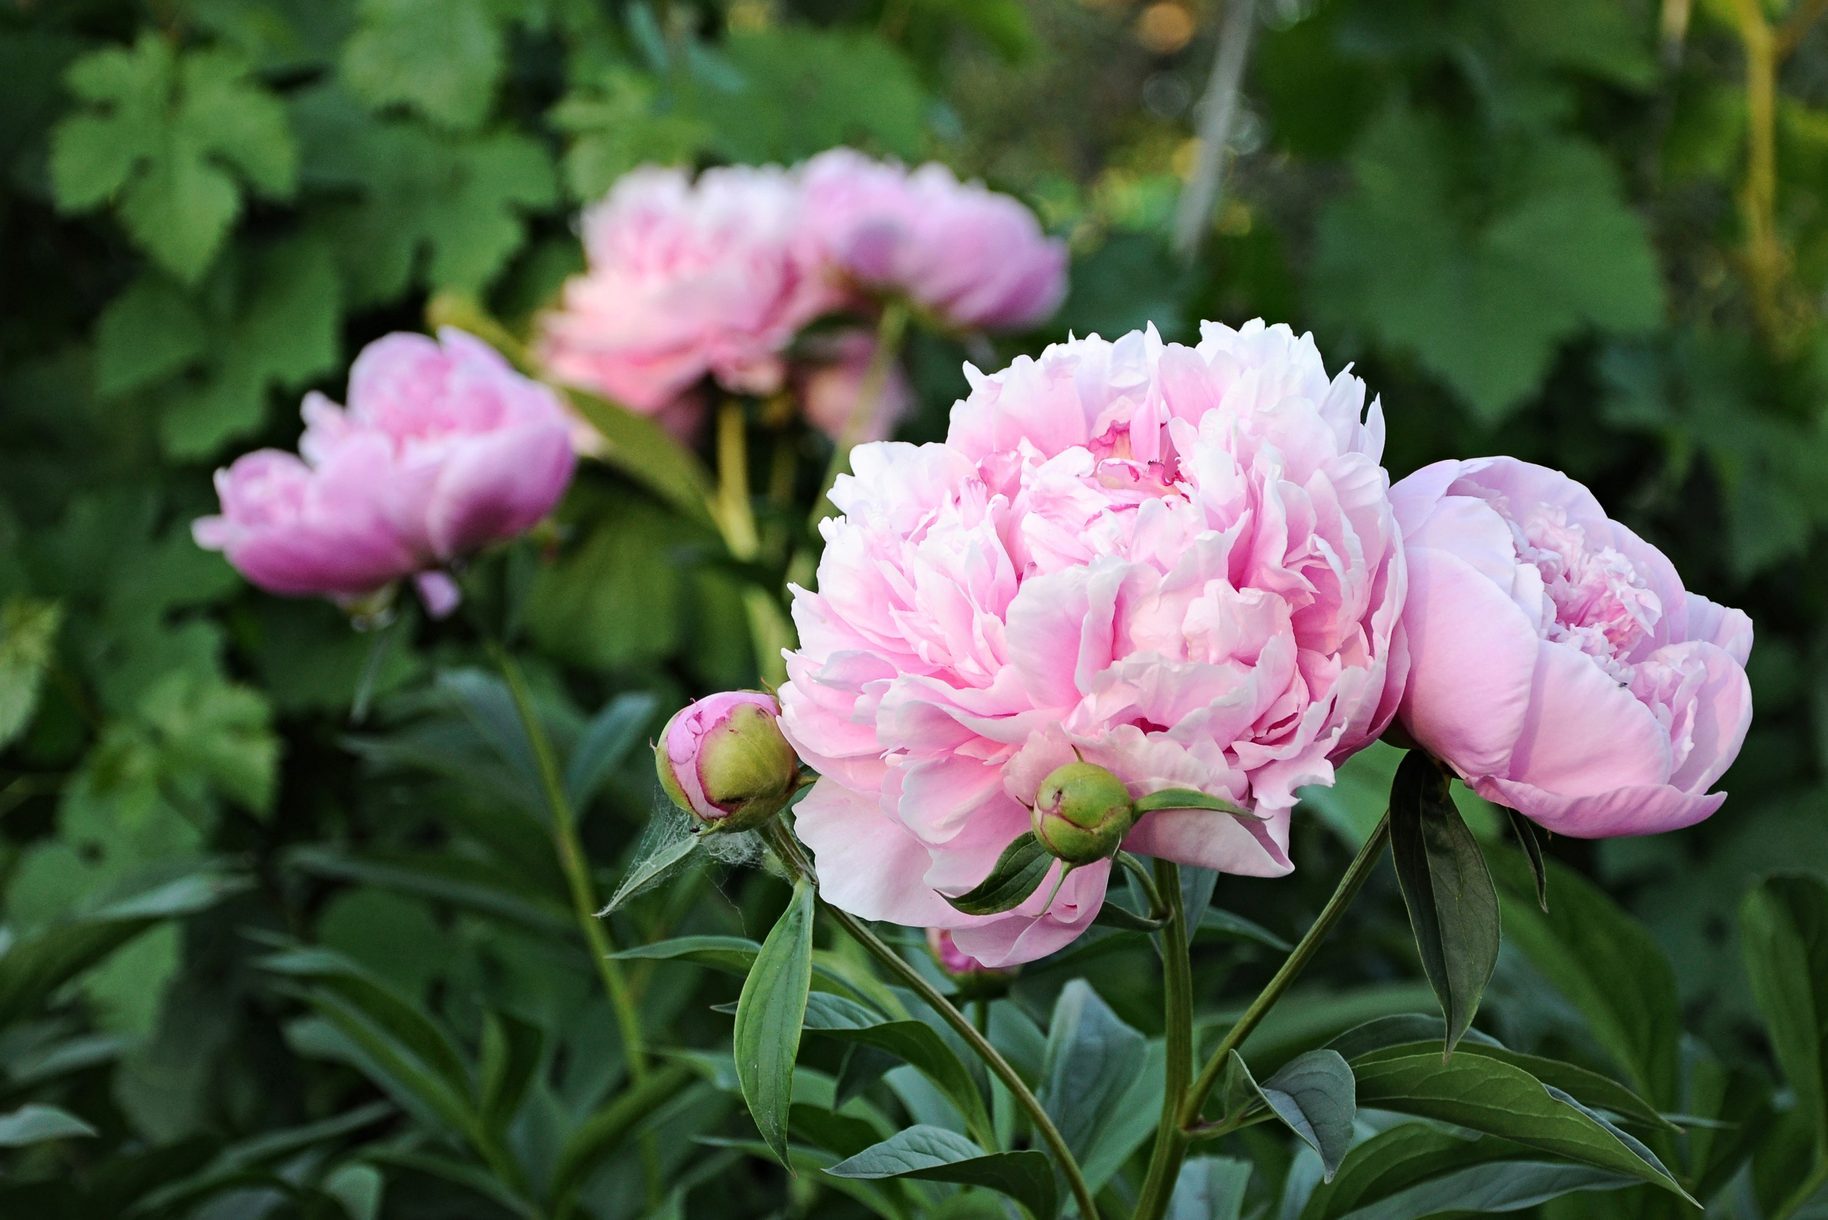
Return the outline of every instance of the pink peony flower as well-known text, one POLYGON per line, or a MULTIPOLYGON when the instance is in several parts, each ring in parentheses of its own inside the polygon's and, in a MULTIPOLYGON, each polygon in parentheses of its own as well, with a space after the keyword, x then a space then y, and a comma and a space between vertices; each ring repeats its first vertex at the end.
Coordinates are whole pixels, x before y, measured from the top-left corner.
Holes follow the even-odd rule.
POLYGON ((864 918, 951 930, 959 950, 994 968, 1055 952, 1086 929, 1104 900, 1108 860, 1072 871, 1050 904, 1051 881, 1006 915, 965 917, 944 900, 981 882, 1003 848, 1025 830, 1041 779, 1076 755, 1115 773, 1137 798, 1168 787, 1192 787, 1239 804, 1246 816, 1183 809, 1145 814, 1124 840, 1129 849, 1237 874, 1286 874, 1288 817, 1300 786, 1331 783, 1335 763, 1378 736, 1393 714, 1404 663, 1394 634, 1404 592, 1404 567, 1381 465, 1382 415, 1355 377, 1329 378, 1310 339, 1256 321, 1239 330, 1208 324, 1197 348, 1164 343, 1152 332, 1058 344, 989 378, 968 369, 973 393, 955 406, 945 445, 864 445, 831 497, 846 515, 828 522, 816 593, 794 590, 801 648, 789 654, 781 725, 801 755, 823 775, 796 808, 796 829, 816 855, 824 897, 864 918))
POLYGON ((1409 734, 1488 799, 1519 811, 1552 831, 1586 839, 1680 828, 1711 815, 1726 795, 1707 791, 1733 761, 1749 727, 1752 700, 1743 667, 1753 642, 1748 616, 1687 592, 1667 557, 1609 517, 1588 490, 1558 471, 1504 457, 1436 463, 1402 480, 1391 492, 1410 563, 1410 595, 1402 621, 1412 664, 1399 715, 1409 734))
POLYGON ((955 979, 969 979, 1003 975, 1009 972, 993 970, 985 966, 975 958, 959 949, 950 930, 936 928, 927 930, 927 943, 930 951, 943 972, 955 979))
POLYGON ((420 590, 435 613, 455 606, 455 586, 435 573, 453 560, 526 531, 553 508, 569 482, 575 464, 564 411, 550 389, 516 373, 492 348, 459 331, 445 330, 437 341, 421 335, 391 334, 364 348, 351 369, 347 410, 314 393, 305 399, 301 457, 269 450, 246 455, 216 476, 223 512, 195 523, 198 544, 221 552, 254 583, 277 594, 329 596, 345 602, 364 599, 407 577, 420 576, 420 590))
POLYGON ((782 387, 785 349, 805 323, 839 304, 841 295, 819 268, 818 252, 801 219, 800 194, 795 177, 776 167, 731 167, 707 170, 693 182, 681 171, 649 167, 624 175, 605 199, 585 212, 582 222, 588 268, 566 285, 560 307, 543 318, 537 352, 555 376, 645 414, 663 414, 677 433, 690 433, 699 409, 690 391, 708 374, 731 392, 771 393, 782 387))
POLYGON ((836 440, 846 439, 854 413, 861 409, 869 411, 859 431, 848 439, 858 442, 886 439, 914 405, 914 392, 899 364, 891 365, 875 392, 875 401, 866 404, 860 400, 877 347, 875 337, 866 331, 855 330, 820 337, 805 345, 805 360, 793 374, 801 408, 806 420, 836 440))
POLYGON ((806 225, 819 237, 835 266, 854 283, 868 290, 899 293, 959 330, 1023 329, 1047 320, 1065 295, 1067 251, 1063 242, 1046 237, 1032 212, 1014 198, 991 191, 977 183, 961 183, 948 168, 933 162, 911 172, 897 164, 874 161, 850 149, 833 149, 805 165, 806 225))

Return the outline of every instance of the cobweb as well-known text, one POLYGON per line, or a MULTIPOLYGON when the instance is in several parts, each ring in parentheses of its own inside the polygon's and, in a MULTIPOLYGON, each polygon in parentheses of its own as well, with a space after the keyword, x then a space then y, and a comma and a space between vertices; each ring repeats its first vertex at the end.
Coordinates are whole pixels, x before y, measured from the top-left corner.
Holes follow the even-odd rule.
POLYGON ((676 807, 656 786, 653 802, 654 811, 634 853, 629 870, 598 916, 605 916, 632 898, 670 879, 697 856, 705 856, 725 867, 751 865, 761 860, 764 848, 760 836, 754 832, 704 833, 691 815, 676 807))

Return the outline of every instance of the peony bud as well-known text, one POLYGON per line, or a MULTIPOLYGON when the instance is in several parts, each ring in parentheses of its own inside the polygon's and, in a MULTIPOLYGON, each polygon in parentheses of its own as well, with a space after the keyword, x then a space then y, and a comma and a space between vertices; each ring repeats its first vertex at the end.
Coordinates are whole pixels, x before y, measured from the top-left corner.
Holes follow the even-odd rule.
POLYGON ((779 705, 773 696, 752 690, 712 694, 682 709, 667 723, 656 751, 657 773, 668 796, 709 831, 740 831, 753 829, 783 809, 799 782, 799 759, 778 728, 779 705))
POLYGON ((1125 784, 1108 770, 1090 763, 1074 762, 1059 767, 1042 780, 1031 815, 1034 832, 1050 854, 1070 865, 1083 865, 1114 856, 1136 818, 1135 808, 1125 784))

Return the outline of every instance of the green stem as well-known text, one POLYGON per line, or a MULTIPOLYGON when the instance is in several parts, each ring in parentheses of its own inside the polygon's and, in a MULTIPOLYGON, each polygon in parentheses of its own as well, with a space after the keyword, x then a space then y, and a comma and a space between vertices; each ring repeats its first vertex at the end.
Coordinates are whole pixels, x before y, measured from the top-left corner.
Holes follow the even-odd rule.
POLYGON ((1135 1214, 1139 1217, 1163 1215, 1172 1194, 1189 1137, 1180 1117, 1192 1075, 1193 1039, 1193 1003, 1188 928, 1181 903, 1178 865, 1158 858, 1155 863, 1155 887, 1170 899, 1168 921, 1161 930, 1161 953, 1164 969, 1166 1067, 1163 1106, 1151 1159, 1135 1214))
MULTIPOLYGON (((756 560, 760 552, 760 540, 751 502, 745 420, 740 402, 728 398, 719 405, 716 422, 716 455, 718 485, 712 510, 731 556, 745 563, 756 560)), ((777 687, 787 679, 782 651, 793 644, 793 632, 778 601, 767 590, 745 580, 742 594, 761 681, 770 687, 777 687)))
MULTIPOLYGON (((1085 1220, 1098 1220, 1099 1214, 1091 1190, 1075 1157, 1042 1105, 1021 1077, 981 1031, 940 991, 857 918, 819 898, 819 905, 850 937, 891 972, 957 1033, 1012 1095, 1052 1153, 1085 1220)), ((778 820, 767 825, 762 833, 790 873, 817 881, 815 871, 789 830, 778 820)))
POLYGON ((1169 1185, 1138 1207, 1133 1220, 1160 1220, 1168 1202, 1168 1195, 1191 1139, 1200 1126, 1205 1103, 1221 1077, 1230 1058, 1284 994, 1315 954, 1327 934, 1342 916, 1364 884, 1387 843, 1389 835, 1389 818, 1386 812, 1347 869, 1333 893, 1314 922, 1277 971, 1213 1051, 1193 1085, 1182 1098, 1175 1132, 1168 1133, 1169 1148, 1159 1177, 1169 1185))
MULTIPOLYGON (((498 641, 489 640, 489 650, 504 679, 534 755, 535 763, 548 812, 555 851, 567 884, 574 916, 592 957, 619 1034, 632 1083, 638 1086, 647 1079, 649 1067, 636 1002, 618 961, 613 955, 616 948, 606 923, 597 916, 598 907, 571 803, 549 738, 538 715, 518 663, 498 641)), ((643 1136, 642 1151, 651 1203, 658 1206, 659 1170, 656 1149, 650 1133, 643 1136)))

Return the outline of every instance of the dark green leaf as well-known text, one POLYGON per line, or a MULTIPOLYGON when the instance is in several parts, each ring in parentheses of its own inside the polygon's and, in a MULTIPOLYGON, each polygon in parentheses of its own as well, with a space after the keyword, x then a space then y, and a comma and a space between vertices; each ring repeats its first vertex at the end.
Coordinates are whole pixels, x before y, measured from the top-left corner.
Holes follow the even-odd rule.
POLYGON ((763 943, 740 992, 735 1022, 734 1055, 742 1095, 768 1147, 787 1165, 787 1137, 793 1073, 810 990, 813 929, 813 894, 811 884, 803 879, 795 887, 791 901, 763 943))
POLYGON ((1056 862, 1031 830, 1019 836, 1005 848, 984 880, 963 895, 947 898, 948 903, 961 912, 970 915, 987 915, 1009 911, 1022 903, 1038 889, 1056 862))
POLYGON ((486 1124, 498 1131, 505 1131, 534 1081, 541 1065, 545 1036, 539 1027, 509 1013, 489 1012, 485 1014, 480 1058, 481 1116, 486 1124))
POLYGON ((398 853, 374 852, 355 857, 328 846, 307 846, 292 852, 287 862, 308 872, 431 899, 494 919, 506 919, 542 935, 569 935, 573 925, 571 913, 555 899, 524 886, 509 884, 501 867, 445 852, 398 853))
POLYGON ((1767 878, 1747 896, 1741 912, 1743 948, 1753 996, 1764 1019, 1776 1058, 1814 1132, 1818 1153, 1828 1161, 1828 886, 1818 877, 1792 874, 1767 878))
POLYGON ((1494 1135, 1586 1165, 1652 1182, 1686 1198, 1686 1193, 1664 1167, 1638 1144, 1550 1088, 1524 1069, 1470 1050, 1445 1063, 1433 1050, 1409 1051, 1398 1048, 1362 1056, 1355 1063, 1359 1106, 1368 1109, 1388 1109, 1455 1124, 1483 1133, 1494 1135))
POLYGON ((0 606, 0 748, 7 746, 28 728, 36 708, 41 684, 52 660, 55 637, 63 616, 57 603, 13 597, 0 606))
POLYGON ((1356 1113, 1354 1076, 1351 1068, 1337 1051, 1322 1048, 1296 1057, 1261 1084, 1255 1080, 1241 1056, 1232 1051, 1222 1089, 1226 1112, 1222 1121, 1229 1126, 1249 1117, 1259 1107, 1265 1107, 1320 1155, 1325 1177, 1331 1179, 1350 1145, 1356 1113))
POLYGON ((1018 1200, 1034 1217, 1052 1217, 1056 1206, 1053 1172, 1045 1154, 1033 1150, 988 1153, 961 1135, 936 1126, 915 1125, 826 1170, 834 1176, 866 1179, 907 1178, 988 1187, 1018 1200))
POLYGON ((1148 1056, 1144 1035, 1122 1022, 1084 980, 1074 979, 1063 988, 1049 1024, 1040 1099, 1068 1145, 1082 1163, 1092 1160, 1101 1143, 1116 1136, 1118 1128, 1113 1119, 1129 1090, 1143 1072, 1148 1056))
POLYGON ((551 1196, 561 1204, 570 1199, 607 1157, 624 1144, 641 1123, 693 1085, 691 1070, 680 1064, 666 1064, 654 1071, 641 1084, 630 1086, 570 1132, 558 1154, 552 1178, 551 1196))
POLYGON ((8 1113, 0 1114, 0 1147, 15 1148, 55 1139, 95 1136, 97 1132, 90 1124, 63 1110, 48 1105, 30 1104, 8 1113))
POLYGON ((712 498, 712 483, 701 462, 652 419, 578 389, 569 391, 573 405, 603 439, 602 459, 637 480, 687 518, 708 526, 713 524, 708 506, 712 498))
POLYGON ((934 1027, 913 1019, 891 1020, 854 1001, 824 992, 815 992, 807 999, 805 1029, 888 1052, 909 1063, 931 1080, 957 1106, 972 1131, 989 1130, 988 1114, 971 1072, 934 1027))
POLYGON ((1544 832, 1532 821, 1516 810, 1506 808, 1512 830, 1524 851, 1534 879, 1539 908, 1546 913, 1549 908, 1547 892, 1547 874, 1543 848, 1544 832))
POLYGON ((1471 1024, 1485 987, 1495 968, 1500 942, 1499 901, 1479 843, 1466 826, 1452 800, 1447 773, 1426 753, 1415 749, 1401 762, 1392 785, 1390 803, 1390 838, 1395 867, 1425 973, 1440 1002, 1448 1026, 1444 1050, 1448 1055, 1471 1024))
POLYGON ((566 770, 566 792, 574 810, 581 814, 600 791, 604 783, 641 739, 642 730, 653 718, 659 701, 650 693, 619 695, 586 724, 573 749, 566 770))
POLYGON ((1178 1174, 1173 1192, 1170 1198, 1165 1220, 1240 1220, 1251 1173, 1251 1164, 1237 1159, 1217 1157, 1198 1157, 1185 1161, 1178 1174))

